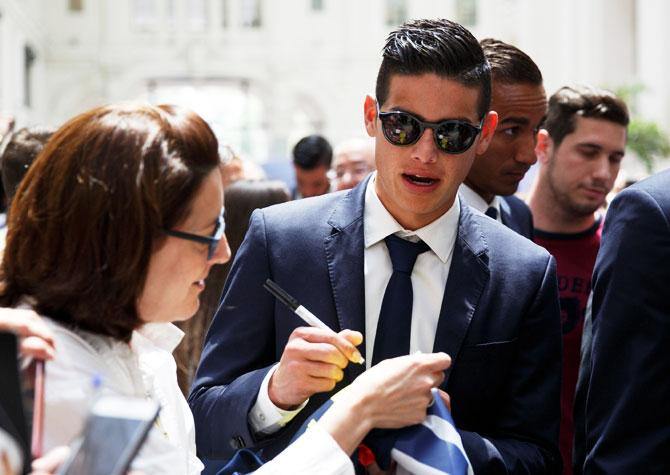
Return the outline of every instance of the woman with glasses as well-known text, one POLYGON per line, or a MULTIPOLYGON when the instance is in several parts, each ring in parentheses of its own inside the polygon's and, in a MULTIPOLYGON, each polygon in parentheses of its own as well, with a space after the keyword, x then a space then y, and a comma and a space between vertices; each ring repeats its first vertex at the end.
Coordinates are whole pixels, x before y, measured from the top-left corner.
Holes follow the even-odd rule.
MULTIPOLYGON (((31 307, 41 314, 54 334, 56 355, 46 368, 44 450, 71 442, 80 432, 94 393, 108 393, 155 399, 161 406, 161 413, 133 467, 149 474, 197 474, 203 467, 196 456, 193 418, 177 384, 172 352, 184 335, 171 322, 187 319, 197 311, 206 276, 214 264, 226 262, 231 254, 224 234, 222 185, 218 166, 217 141, 208 125, 198 115, 172 106, 114 105, 94 109, 74 118, 57 131, 31 167, 14 198, 0 282, 0 304, 9 307, 31 307)), ((444 354, 410 356, 382 363, 364 374, 343 391, 325 416, 290 448, 260 470, 275 473, 347 473, 353 471, 348 456, 372 427, 400 427, 421 421, 430 401, 430 389, 441 382, 450 359, 444 354)), ((355 350, 351 340, 360 343, 361 335, 347 330, 335 336, 333 345, 349 354, 355 350)))

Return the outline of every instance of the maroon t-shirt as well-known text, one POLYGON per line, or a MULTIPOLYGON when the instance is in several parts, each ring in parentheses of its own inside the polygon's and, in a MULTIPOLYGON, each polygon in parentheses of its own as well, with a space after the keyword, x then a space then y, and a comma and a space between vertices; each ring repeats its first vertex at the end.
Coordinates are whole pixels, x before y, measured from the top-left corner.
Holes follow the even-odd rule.
POLYGON ((590 229, 576 234, 568 234, 550 233, 535 229, 534 234, 534 241, 549 251, 556 259, 563 339, 563 356, 561 398, 560 450, 563 458, 564 474, 572 474, 572 450, 574 430, 573 411, 574 397, 580 361, 580 349, 585 310, 590 292, 592 273, 600 243, 602 230, 602 220, 598 219, 590 229))

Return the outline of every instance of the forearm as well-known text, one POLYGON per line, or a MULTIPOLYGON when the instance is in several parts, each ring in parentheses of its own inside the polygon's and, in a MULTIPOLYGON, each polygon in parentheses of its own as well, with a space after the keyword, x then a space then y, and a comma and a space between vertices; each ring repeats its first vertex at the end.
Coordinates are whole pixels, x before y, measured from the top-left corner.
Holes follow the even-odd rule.
POLYGON ((345 453, 351 455, 374 425, 372 418, 362 398, 349 394, 345 394, 345 390, 335 398, 334 403, 320 419, 318 423, 325 431, 329 433, 345 453))

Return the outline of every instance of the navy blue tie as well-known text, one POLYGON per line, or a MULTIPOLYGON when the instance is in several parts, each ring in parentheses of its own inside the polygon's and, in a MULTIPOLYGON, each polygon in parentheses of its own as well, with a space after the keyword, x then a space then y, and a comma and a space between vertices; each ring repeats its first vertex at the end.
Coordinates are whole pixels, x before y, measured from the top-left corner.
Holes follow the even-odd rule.
POLYGON ((415 243, 400 238, 394 235, 390 235, 385 240, 392 263, 393 271, 386 288, 382 303, 376 334, 372 358, 372 366, 385 359, 409 354, 413 297, 411 278, 412 269, 419 254, 429 250, 429 246, 422 241, 415 243))
POLYGON ((498 212, 497 208, 496 208, 492 206, 486 210, 485 214, 491 218, 495 220, 497 220, 498 212))

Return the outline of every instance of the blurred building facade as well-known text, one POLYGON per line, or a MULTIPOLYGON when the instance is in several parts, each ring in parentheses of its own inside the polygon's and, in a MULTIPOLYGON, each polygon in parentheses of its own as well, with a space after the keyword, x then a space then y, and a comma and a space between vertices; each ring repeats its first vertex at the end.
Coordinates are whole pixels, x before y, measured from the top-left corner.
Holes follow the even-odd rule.
POLYGON ((465 24, 478 38, 495 37, 515 44, 530 54, 542 69, 548 93, 567 83, 586 82, 613 88, 638 84, 645 87, 638 97, 637 110, 670 133, 670 35, 665 24, 670 15, 670 2, 661 0, 383 0, 0 0, 0 114, 14 114, 19 125, 40 123, 58 125, 71 116, 95 105, 122 100, 181 103, 199 111, 211 124, 222 140, 258 162, 285 160, 293 143, 308 133, 321 133, 334 142, 363 134, 362 105, 365 94, 372 94, 386 33, 408 18, 447 17, 465 24))

